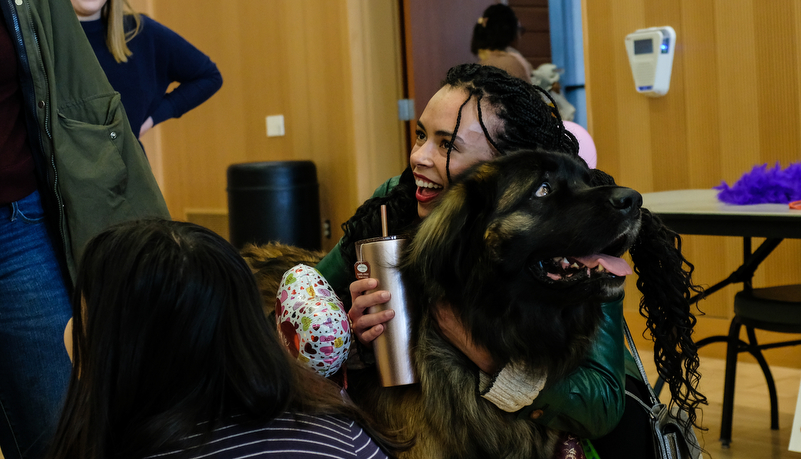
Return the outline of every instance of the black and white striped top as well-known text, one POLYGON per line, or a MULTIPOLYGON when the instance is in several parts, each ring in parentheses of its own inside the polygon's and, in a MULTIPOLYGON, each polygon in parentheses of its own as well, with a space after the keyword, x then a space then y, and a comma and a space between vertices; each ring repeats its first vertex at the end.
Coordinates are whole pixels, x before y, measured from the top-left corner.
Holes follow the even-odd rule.
POLYGON ((202 446, 186 450, 174 450, 147 457, 155 459, 188 459, 305 458, 323 459, 328 458, 378 459, 387 457, 357 423, 348 419, 329 415, 317 416, 293 413, 284 413, 270 422, 266 423, 251 420, 243 416, 233 417, 227 424, 215 429, 211 440, 202 446))

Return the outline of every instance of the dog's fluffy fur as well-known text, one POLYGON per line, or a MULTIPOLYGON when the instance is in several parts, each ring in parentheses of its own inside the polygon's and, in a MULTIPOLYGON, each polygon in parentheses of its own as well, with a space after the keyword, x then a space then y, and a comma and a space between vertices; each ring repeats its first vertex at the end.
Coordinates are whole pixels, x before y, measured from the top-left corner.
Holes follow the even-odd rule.
POLYGON ((388 428, 414 432, 417 444, 401 457, 416 458, 552 458, 558 433, 500 410, 478 394, 478 368, 439 334, 434 314, 438 304, 449 303, 476 343, 486 348, 497 364, 520 363, 530 370, 546 372, 550 385, 578 366, 589 347, 601 316, 600 302, 622 295, 623 278, 583 267, 565 273, 554 260, 600 254, 619 256, 631 247, 644 296, 641 306, 644 315, 657 311, 649 326, 655 337, 656 347, 665 350, 656 365, 671 386, 671 393, 680 395, 676 404, 692 411, 700 397, 691 381, 698 362, 690 335, 694 321, 686 300, 689 296, 691 267, 681 255, 675 234, 664 229, 656 218, 640 207, 641 197, 636 191, 612 185, 598 186, 597 177, 609 177, 589 170, 581 161, 565 153, 521 152, 474 166, 451 185, 429 217, 423 221, 408 248, 401 265, 408 291, 418 293, 412 313, 414 353, 421 384, 382 389, 374 372, 365 371, 359 378, 351 378, 351 397, 388 428), (661 278, 673 283, 667 292, 661 278))
POLYGON ((545 371, 551 383, 577 367, 588 348, 601 317, 600 302, 622 294, 622 277, 583 268, 574 270, 572 276, 554 275, 558 270, 552 260, 600 254, 619 256, 630 247, 639 232, 641 196, 632 190, 615 186, 591 187, 591 170, 565 153, 527 152, 507 156, 476 166, 454 182, 414 236, 402 265, 408 291, 419 292, 413 319, 414 353, 421 384, 407 387, 370 389, 379 386, 375 381, 356 381, 352 393, 355 400, 392 428, 413 428, 418 444, 403 457, 426 458, 552 458, 558 433, 504 412, 478 395, 478 372, 476 366, 438 334, 434 314, 436 303, 447 302, 470 332, 474 341, 488 350, 497 364, 520 363, 532 371, 545 371))

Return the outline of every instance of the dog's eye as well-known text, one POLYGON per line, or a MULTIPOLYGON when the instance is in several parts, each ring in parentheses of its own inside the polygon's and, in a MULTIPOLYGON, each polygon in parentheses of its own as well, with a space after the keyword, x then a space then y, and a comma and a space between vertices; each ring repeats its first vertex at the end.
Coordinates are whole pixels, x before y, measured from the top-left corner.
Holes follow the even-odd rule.
POLYGON ((551 190, 550 184, 546 182, 545 182, 541 184, 539 188, 535 191, 534 196, 539 197, 543 197, 549 194, 550 194, 551 190))

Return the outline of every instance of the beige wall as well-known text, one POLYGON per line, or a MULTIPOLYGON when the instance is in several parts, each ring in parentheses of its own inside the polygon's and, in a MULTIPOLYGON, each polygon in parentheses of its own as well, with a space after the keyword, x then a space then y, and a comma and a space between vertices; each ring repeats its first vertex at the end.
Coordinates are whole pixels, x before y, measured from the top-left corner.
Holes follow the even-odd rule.
MULTIPOLYGON (((724 180, 731 184, 755 165, 780 162, 784 167, 800 160, 801 132, 801 97, 799 87, 801 60, 801 2, 794 0, 584 0, 586 76, 590 126, 598 151, 598 165, 616 177, 619 183, 644 192, 686 188, 711 188, 724 180), (671 25, 678 35, 669 94, 652 100, 635 92, 624 44, 624 37, 638 28, 671 25)), ((696 282, 709 287, 738 267, 742 260, 742 239, 699 236, 686 236, 685 254, 696 267, 696 282)), ((801 243, 787 240, 756 272, 754 286, 801 282, 801 243)), ((726 333, 734 296, 740 285, 721 290, 699 305, 708 315, 700 320, 697 339, 712 334, 726 333)), ((801 352, 775 349, 767 354, 770 362, 801 367, 801 352)), ((628 289, 627 310, 636 318, 636 290, 628 289)), ((718 344, 703 352, 722 355, 723 345, 718 344)))
POLYGON ((333 237, 322 243, 329 250, 342 234, 339 226, 380 183, 403 170, 406 155, 401 122, 397 118, 397 99, 401 98, 401 79, 398 8, 396 0, 279 0, 215 2, 205 3, 203 9, 190 0, 139 0, 132 5, 172 29, 210 56, 223 74, 223 88, 207 102, 177 120, 169 120, 142 138, 174 219, 192 219, 227 234, 226 170, 229 164, 255 161, 312 160, 316 164, 320 190, 321 218, 332 222, 333 237), (287 135, 267 138, 265 116, 284 114, 287 135))

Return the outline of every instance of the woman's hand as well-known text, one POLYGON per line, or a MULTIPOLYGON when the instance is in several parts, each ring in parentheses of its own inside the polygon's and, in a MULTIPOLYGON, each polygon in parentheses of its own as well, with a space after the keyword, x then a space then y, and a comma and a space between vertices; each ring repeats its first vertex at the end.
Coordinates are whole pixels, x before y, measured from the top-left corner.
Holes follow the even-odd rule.
POLYGON ((390 292, 381 290, 366 294, 365 292, 376 288, 378 284, 378 280, 373 278, 368 278, 355 281, 350 286, 352 305, 348 315, 352 323, 352 328, 358 339, 361 343, 367 346, 372 346, 372 341, 376 339, 384 330, 384 323, 393 318, 395 314, 393 309, 388 309, 375 313, 368 313, 367 309, 373 306, 383 304, 390 300, 390 292))
POLYGON ((468 330, 464 326, 462 322, 455 316, 451 307, 449 304, 440 302, 436 308, 436 317, 439 328, 444 338, 460 350, 485 373, 492 375, 497 371, 496 365, 487 349, 473 342, 468 330))
POLYGON ((139 137, 141 138, 144 134, 154 126, 152 117, 148 117, 141 126, 140 129, 139 137))

